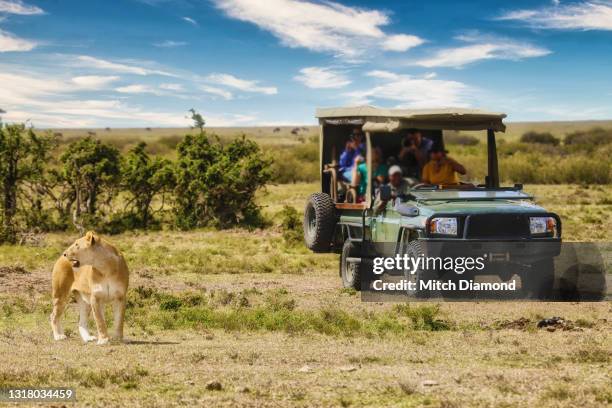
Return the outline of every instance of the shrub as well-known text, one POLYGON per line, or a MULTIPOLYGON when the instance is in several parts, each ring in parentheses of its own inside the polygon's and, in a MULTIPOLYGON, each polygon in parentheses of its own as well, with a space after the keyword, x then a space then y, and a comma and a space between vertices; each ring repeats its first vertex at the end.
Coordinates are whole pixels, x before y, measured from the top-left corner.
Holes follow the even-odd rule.
POLYGON ((285 205, 280 212, 281 225, 283 237, 285 241, 290 244, 294 244, 302 242, 303 236, 303 226, 301 217, 297 210, 293 207, 285 205))
POLYGON ((212 142, 204 131, 196 135, 188 135, 178 146, 178 157, 175 169, 176 186, 174 190, 176 218, 177 224, 180 228, 190 228, 211 225, 224 228, 240 224, 250 226, 261 225, 262 221, 259 208, 255 202, 255 193, 271 179, 271 161, 264 156, 256 143, 245 138, 237 139, 224 146, 216 139, 212 142))
MULTIPOLYGON (((0 228, 0 242, 15 243, 17 235, 17 224, 15 220, 19 207, 18 197, 26 182, 36 186, 44 176, 44 168, 56 139, 52 136, 37 136, 32 129, 26 129, 25 125, 17 124, 4 126, 0 121, 0 189, 2 214, 2 224, 0 228)), ((31 215, 39 219, 42 215, 42 202, 37 191, 30 191, 25 195, 30 201, 31 215)))
POLYGON ((132 212, 136 215, 136 225, 145 228, 149 227, 151 208, 153 200, 158 194, 162 194, 172 186, 174 182, 174 176, 172 170, 171 164, 168 160, 157 158, 152 158, 145 152, 146 144, 142 141, 127 154, 122 164, 121 171, 121 180, 122 186, 130 195, 127 206, 132 208, 132 212))
POLYGON ((612 129, 594 128, 586 131, 577 131, 569 134, 565 137, 564 142, 567 145, 572 145, 582 147, 594 147, 598 145, 602 145, 612 143, 612 129))
POLYGON ((524 143, 535 144, 546 144, 556 146, 560 144, 560 140, 554 136, 549 132, 542 132, 531 131, 524 133, 521 137, 520 141, 524 143))
POLYGON ((64 166, 63 171, 64 180, 72 186, 76 196, 77 216, 84 212, 92 216, 96 214, 99 195, 105 192, 112 196, 116 192, 112 189, 120 179, 120 155, 117 148, 103 143, 89 136, 71 143, 60 159, 64 166))

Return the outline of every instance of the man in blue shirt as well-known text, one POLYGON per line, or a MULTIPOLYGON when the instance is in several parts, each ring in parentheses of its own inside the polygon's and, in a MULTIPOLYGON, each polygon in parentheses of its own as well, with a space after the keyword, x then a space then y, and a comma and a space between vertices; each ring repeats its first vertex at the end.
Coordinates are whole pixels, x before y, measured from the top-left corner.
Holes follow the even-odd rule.
POLYGON ((341 154, 339 160, 339 173, 342 178, 348 182, 352 182, 352 172, 355 165, 363 161, 365 156, 365 145, 363 140, 364 138, 361 128, 354 128, 350 140, 346 142, 345 149, 341 154))

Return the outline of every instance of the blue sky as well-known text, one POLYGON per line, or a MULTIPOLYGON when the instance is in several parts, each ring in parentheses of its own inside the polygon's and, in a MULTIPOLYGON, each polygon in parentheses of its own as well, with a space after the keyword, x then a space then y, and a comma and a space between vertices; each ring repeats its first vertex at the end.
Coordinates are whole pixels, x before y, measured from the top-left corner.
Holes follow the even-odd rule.
POLYGON ((313 124, 316 106, 373 104, 378 106, 419 108, 452 106, 475 107, 507 112, 511 121, 612 119, 612 0, 556 1, 362 1, 321 2, 312 0, 80 0, 0 0, 0 105, 3 121, 29 121, 37 127, 102 127, 187 126, 186 111, 193 107, 202 113, 210 126, 313 124))

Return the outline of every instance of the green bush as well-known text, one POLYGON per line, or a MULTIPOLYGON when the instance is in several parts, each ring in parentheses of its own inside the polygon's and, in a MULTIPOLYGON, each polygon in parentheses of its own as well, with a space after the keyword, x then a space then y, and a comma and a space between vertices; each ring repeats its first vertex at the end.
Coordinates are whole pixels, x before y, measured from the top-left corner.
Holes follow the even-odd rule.
POLYGON ((284 240, 289 244, 294 244, 301 243, 303 239, 303 225, 301 216, 295 208, 290 206, 285 205, 279 214, 281 221, 282 232, 284 240))
POLYGON ((63 172, 64 180, 73 187, 75 196, 78 216, 82 211, 92 216, 96 214, 99 196, 104 193, 112 196, 117 192, 114 188, 120 180, 120 154, 117 148, 103 143, 89 136, 71 143, 60 159, 63 164, 63 172))
POLYGON ((15 243, 19 227, 16 219, 18 212, 31 207, 30 215, 42 220, 42 203, 38 188, 45 175, 45 167, 56 141, 56 137, 48 135, 39 136, 31 129, 22 124, 5 125, 0 121, 0 206, 2 210, 0 216, 2 222, 0 226, 0 242, 15 243), (21 203, 19 197, 23 192, 31 203, 21 203), (27 183, 30 187, 31 191, 23 191, 27 183))
POLYGON ((121 172, 121 180, 122 188, 129 193, 129 198, 126 206, 134 216, 130 218, 135 221, 135 226, 145 228, 149 227, 151 219, 151 208, 154 198, 158 195, 170 190, 174 182, 174 176, 172 167, 170 161, 159 158, 152 158, 145 152, 146 144, 142 142, 129 151, 122 163, 121 172))
POLYGON ((568 145, 580 147, 593 148, 598 146, 612 143, 612 129, 594 128, 586 131, 576 131, 565 136, 564 143, 568 145))
POLYGON ((192 228, 210 225, 223 228, 236 225, 257 226, 263 224, 259 208, 255 202, 255 193, 271 179, 271 161, 264 156, 256 143, 245 138, 237 139, 224 146, 216 138, 212 142, 205 132, 195 135, 188 135, 178 146, 178 156, 175 168, 176 186, 174 190, 175 200, 176 224, 181 228, 192 228))
POLYGON ((560 140, 554 136, 549 132, 543 132, 529 131, 522 135, 520 140, 522 143, 537 144, 546 144, 556 146, 560 144, 560 140))

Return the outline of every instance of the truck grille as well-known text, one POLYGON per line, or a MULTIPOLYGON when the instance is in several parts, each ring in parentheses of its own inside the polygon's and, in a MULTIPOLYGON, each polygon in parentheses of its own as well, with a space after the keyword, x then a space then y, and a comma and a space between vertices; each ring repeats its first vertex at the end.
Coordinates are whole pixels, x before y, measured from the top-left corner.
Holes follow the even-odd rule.
POLYGON ((529 238, 530 236, 528 216, 520 214, 483 214, 468 216, 465 221, 466 234, 466 238, 479 239, 489 239, 493 238, 504 239, 529 238))

